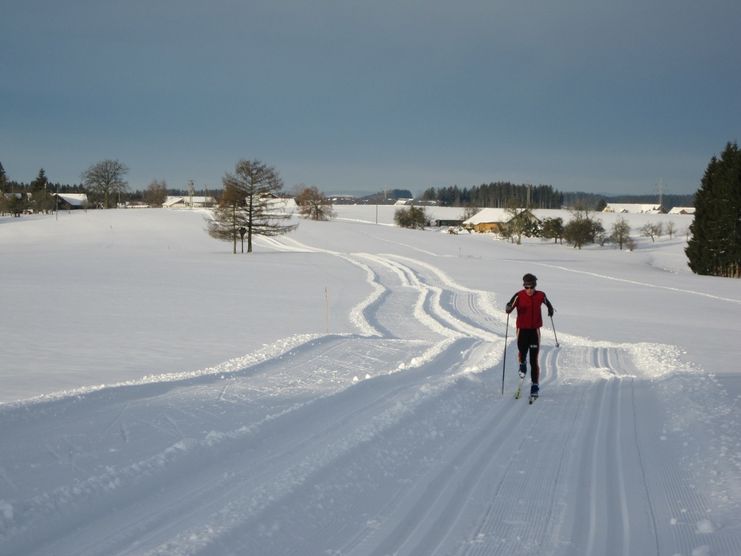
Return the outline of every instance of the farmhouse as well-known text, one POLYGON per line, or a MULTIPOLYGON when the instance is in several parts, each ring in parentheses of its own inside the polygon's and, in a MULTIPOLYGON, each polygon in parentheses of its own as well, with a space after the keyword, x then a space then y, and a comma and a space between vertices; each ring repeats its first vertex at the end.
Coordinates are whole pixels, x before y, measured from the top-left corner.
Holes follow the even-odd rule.
POLYGON ((511 221, 515 218, 519 219, 523 218, 529 221, 540 221, 529 209, 520 210, 516 215, 511 209, 497 208, 484 208, 475 215, 463 222, 463 226, 470 230, 482 233, 501 233, 503 230, 503 226, 511 221))
POLYGON ((84 193, 55 193, 51 196, 57 197, 57 207, 62 210, 83 209, 88 207, 88 196, 84 193))
POLYGON ((462 219, 446 219, 440 218, 434 220, 436 227, 455 227, 460 226, 464 223, 462 219))
POLYGON ((210 196, 168 196, 163 206, 166 208, 184 208, 203 207, 212 206, 216 204, 215 198, 210 196))
POLYGON ((695 207, 673 207, 669 212, 669 214, 677 214, 694 215, 695 213, 695 207))
POLYGON ((608 203, 602 212, 610 213, 633 214, 662 214, 662 209, 660 204, 642 204, 620 203, 608 203))

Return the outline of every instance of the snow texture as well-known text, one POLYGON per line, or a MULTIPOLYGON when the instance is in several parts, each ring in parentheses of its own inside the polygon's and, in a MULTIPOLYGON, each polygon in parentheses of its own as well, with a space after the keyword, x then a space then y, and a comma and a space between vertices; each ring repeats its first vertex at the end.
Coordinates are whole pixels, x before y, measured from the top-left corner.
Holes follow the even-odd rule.
MULTIPOLYGON (((337 221, 303 222, 288 236, 258 239, 253 255, 235 255, 205 234, 202 212, 187 210, 76 211, 53 217, 0 218, 3 300, 0 412, 0 555, 440 555, 741 555, 741 345, 741 281, 691 275, 682 253, 691 216, 623 215, 637 231, 647 218, 675 222, 678 236, 641 241, 632 253, 609 248, 574 249, 537 240, 515 245, 484 235, 401 230, 392 226, 393 208, 338 207, 337 221), (542 330, 541 397, 532 405, 513 396, 517 384, 515 330, 502 309, 526 272, 533 272, 558 311, 542 330)), ((456 218, 461 211, 435 209, 441 218, 456 218)))

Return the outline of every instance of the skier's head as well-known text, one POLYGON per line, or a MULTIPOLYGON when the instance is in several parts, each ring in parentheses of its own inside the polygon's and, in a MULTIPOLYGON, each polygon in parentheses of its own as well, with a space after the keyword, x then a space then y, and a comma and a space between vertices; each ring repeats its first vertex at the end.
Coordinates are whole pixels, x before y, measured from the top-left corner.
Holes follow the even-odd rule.
POLYGON ((523 287, 526 289, 534 289, 537 284, 537 280, 536 276, 530 273, 528 273, 523 276, 523 287))

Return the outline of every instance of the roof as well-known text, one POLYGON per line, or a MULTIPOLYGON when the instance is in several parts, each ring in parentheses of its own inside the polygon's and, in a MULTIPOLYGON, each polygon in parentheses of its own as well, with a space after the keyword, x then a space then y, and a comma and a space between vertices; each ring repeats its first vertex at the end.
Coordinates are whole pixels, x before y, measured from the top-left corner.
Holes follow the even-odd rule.
POLYGON ((500 208, 484 208, 477 213, 472 217, 466 220, 463 224, 470 225, 475 225, 485 223, 506 223, 516 216, 526 211, 530 213, 531 217, 539 219, 534 213, 534 211, 529 209, 516 209, 517 213, 513 213, 512 209, 500 208))
POLYGON ((695 214, 695 207, 673 207, 669 212, 669 214, 695 214))
POLYGON ((164 207, 171 207, 181 203, 187 205, 191 204, 191 199, 194 205, 203 205, 207 203, 215 203, 215 199, 210 196, 167 196, 166 200, 163 204, 164 207))
POLYGON ((474 225, 484 223, 489 223, 496 222, 500 223, 509 221, 513 216, 511 212, 507 209, 501 208, 484 208, 470 218, 465 221, 464 224, 469 225, 474 225))
POLYGON ((56 196, 67 203, 71 206, 85 206, 88 202, 88 196, 84 193, 55 193, 56 196))

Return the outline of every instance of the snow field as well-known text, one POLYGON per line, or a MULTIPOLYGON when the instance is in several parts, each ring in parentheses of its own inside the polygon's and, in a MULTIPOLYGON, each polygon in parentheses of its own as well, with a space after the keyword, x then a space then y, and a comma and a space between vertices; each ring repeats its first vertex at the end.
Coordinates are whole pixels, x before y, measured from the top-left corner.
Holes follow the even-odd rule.
MULTIPOLYGON (((656 289, 655 269, 630 278, 611 264, 595 265, 591 277, 631 307, 637 341, 625 341, 622 313, 613 315, 614 327, 600 330, 603 339, 593 339, 568 315, 584 303, 564 293, 582 261, 569 252, 556 265, 539 256, 525 265, 547 264, 542 281, 557 307, 559 349, 548 326, 543 329, 541 397, 533 406, 512 397, 517 382, 514 344, 509 345, 504 397, 500 393, 505 333, 513 341, 513 325, 498 308, 516 285, 523 265, 497 263, 531 252, 472 237, 463 245, 472 255, 462 258, 459 239, 349 223, 302 224, 296 234, 259 243, 266 255, 250 268, 272 270, 280 266, 260 266, 268 256, 307 265, 313 260, 340 276, 358 279, 331 290, 329 305, 342 309, 344 319, 331 321, 340 331, 323 332, 323 322, 294 301, 272 308, 290 313, 295 326, 316 321, 312 332, 288 334, 239 357, 196 371, 152 375, 0 405, 0 554, 175 554, 328 554, 341 555, 648 554, 741 554, 741 450, 738 401, 719 378, 688 358, 689 345, 647 340, 652 308, 637 314, 646 291, 656 289), (476 277, 485 274, 487 284, 506 284, 487 289, 476 277), (342 226, 343 234, 327 235, 335 224, 342 226)), ((709 304, 739 299, 728 286, 703 291, 703 281, 677 277, 678 285, 662 288, 662 295, 703 297, 709 304)), ((287 294, 275 285, 276 299, 287 294)))

